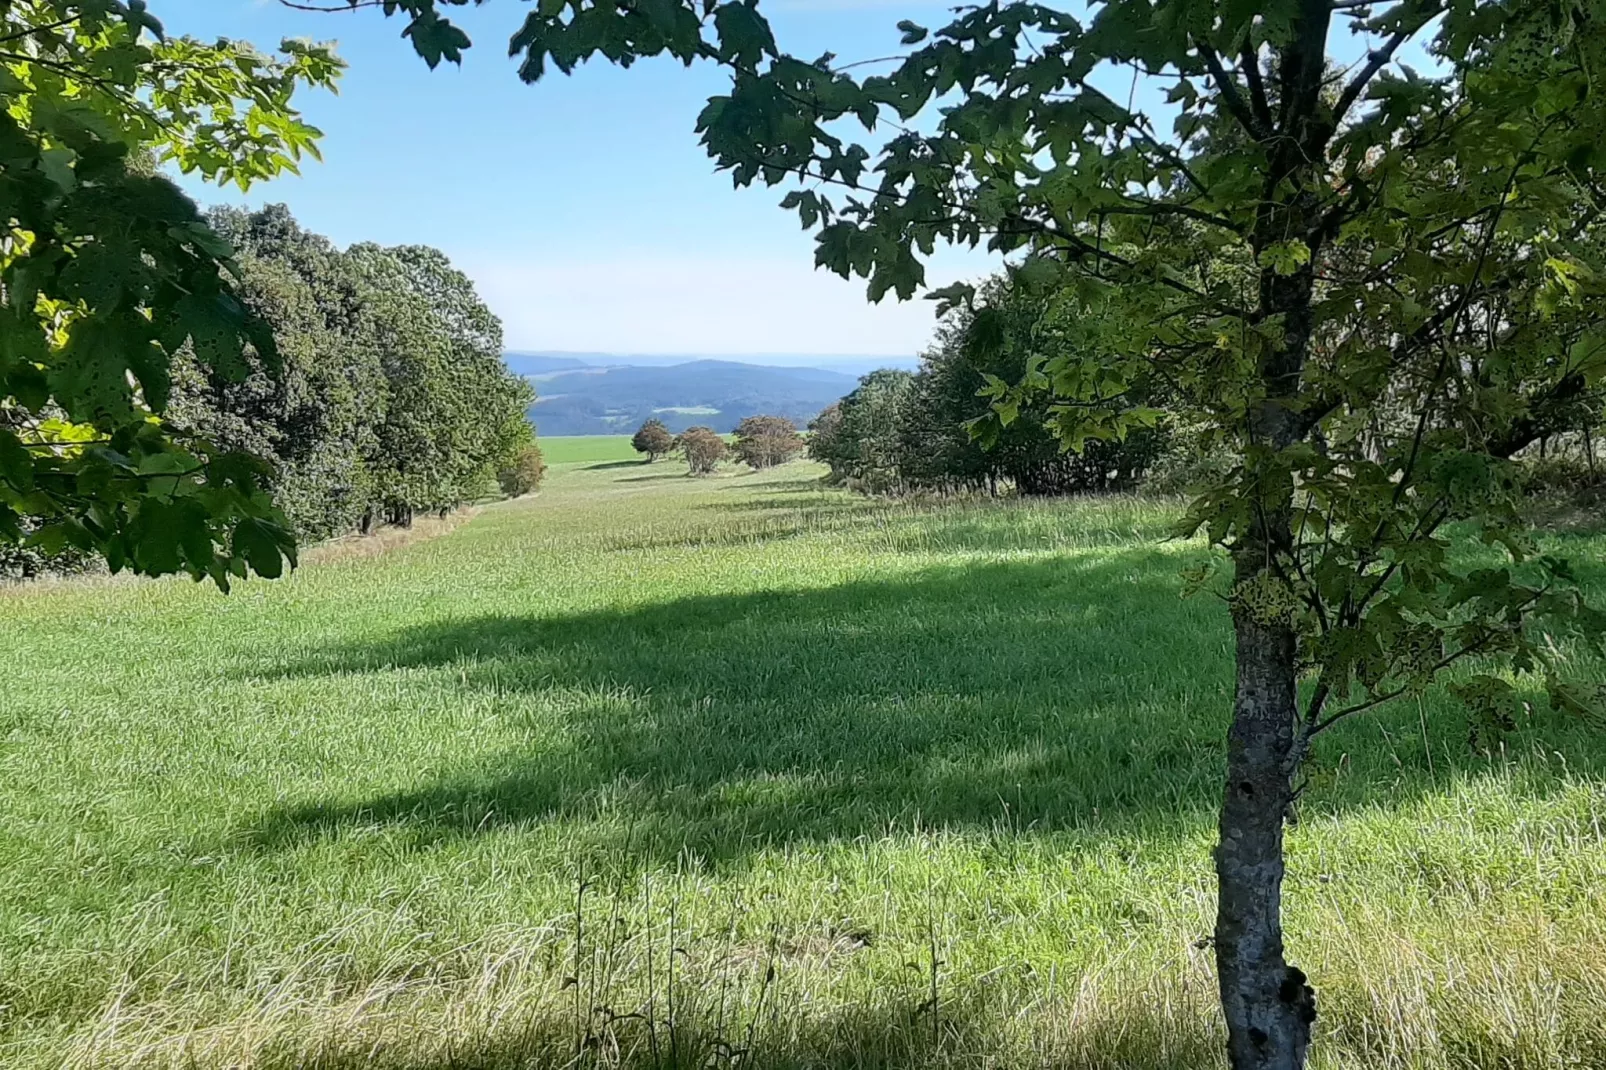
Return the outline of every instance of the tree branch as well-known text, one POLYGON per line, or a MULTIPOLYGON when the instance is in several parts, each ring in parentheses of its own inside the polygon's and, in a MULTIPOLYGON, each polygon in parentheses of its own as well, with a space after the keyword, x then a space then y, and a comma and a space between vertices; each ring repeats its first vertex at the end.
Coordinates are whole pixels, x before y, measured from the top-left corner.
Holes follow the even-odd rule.
POLYGON ((60 29, 78 21, 79 15, 75 14, 54 22, 38 26, 26 26, 16 32, 0 36, 0 44, 8 44, 15 41, 60 29))
POLYGON ((1195 39, 1195 47, 1217 86, 1227 109, 1256 141, 1266 141, 1272 134, 1272 129, 1261 125, 1240 92, 1236 82, 1225 69, 1213 47, 1206 42, 1195 39))
POLYGON ((1268 131, 1274 129, 1275 121, 1270 110, 1269 101, 1261 74, 1259 56, 1247 41, 1243 48, 1240 61, 1249 90, 1251 107, 1257 119, 1268 131))
POLYGON ((1227 230, 1243 237, 1245 229, 1227 218, 1186 205, 1152 201, 1128 197, 1130 204, 1123 206, 1104 207, 1097 210, 1099 215, 1127 215, 1150 216, 1178 215, 1227 230))
MULTIPOLYGON (((1094 257, 1099 260, 1130 271, 1135 270, 1135 265, 1129 260, 1067 232, 1046 226, 1038 221, 1021 219, 1035 229, 1027 232, 1036 232, 1063 243, 1071 250, 1081 255, 1094 257)), ((1176 279, 1164 275, 1155 280, 1170 288, 1199 300, 1205 307, 1247 320, 1251 317, 1247 311, 1224 304, 1212 298, 1207 294, 1176 279)))
POLYGON ((1546 434, 1554 432, 1557 428, 1555 423, 1544 418, 1549 412, 1562 407, 1582 395, 1587 384, 1584 376, 1576 371, 1564 376, 1543 393, 1529 401, 1530 414, 1516 421, 1505 435, 1490 442, 1485 448, 1491 456, 1506 459, 1546 434), (1541 415, 1532 415, 1537 409, 1541 415))
POLYGON ((296 0, 279 0, 281 5, 292 9, 320 13, 335 13, 367 7, 381 7, 387 0, 331 0, 331 6, 300 2, 296 0))
POLYGON ((1383 48, 1373 51, 1368 62, 1343 90, 1334 112, 1334 123, 1340 123, 1376 74, 1391 61, 1398 48, 1415 33, 1414 29, 1409 31, 1403 30, 1393 35, 1383 48))
MULTIPOLYGON (((1402 696, 1411 690, 1411 684, 1406 684, 1334 713, 1313 726, 1308 734, 1311 739, 1346 718, 1371 709, 1402 696)), ((1479 651, 1505 629, 1491 627, 1485 629, 1477 639, 1446 655, 1428 669, 1426 675, 1431 677, 1454 663, 1479 651)), ((1546 587, 1538 590, 1513 608, 1519 614, 1537 602, 1550 589, 1546 587)))

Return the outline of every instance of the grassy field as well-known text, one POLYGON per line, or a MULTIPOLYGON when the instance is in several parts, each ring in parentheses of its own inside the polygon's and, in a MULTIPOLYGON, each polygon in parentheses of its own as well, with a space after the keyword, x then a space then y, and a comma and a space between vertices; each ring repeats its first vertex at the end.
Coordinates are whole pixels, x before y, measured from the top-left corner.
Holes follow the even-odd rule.
POLYGON ((634 460, 639 461, 643 459, 631 446, 631 435, 620 435, 600 436, 541 436, 539 442, 545 462, 550 465, 563 464, 593 463, 634 460))
MULTIPOLYGON (((1178 572, 1204 550, 1158 540, 1169 509, 1133 500, 982 506, 885 505, 817 488, 813 466, 693 481, 676 464, 618 466, 614 453, 557 464, 539 497, 490 507, 458 529, 372 557, 331 555, 281 583, 245 583, 229 598, 183 582, 93 582, 0 592, 0 1030, 0 1065, 11 1067, 685 1067, 1215 1067, 1219 1040, 1213 993, 1209 856, 1231 665, 1221 603, 1177 598, 1178 572)), ((1473 755, 1458 711, 1434 696, 1346 726, 1327 740, 1290 846, 1290 952, 1319 985, 1319 1067, 1556 1068, 1606 1065, 1606 742, 1535 705, 1499 755, 1473 755)), ((1563 539, 1606 595, 1605 539, 1563 539)), ((543 439, 551 461, 570 446, 543 439)))

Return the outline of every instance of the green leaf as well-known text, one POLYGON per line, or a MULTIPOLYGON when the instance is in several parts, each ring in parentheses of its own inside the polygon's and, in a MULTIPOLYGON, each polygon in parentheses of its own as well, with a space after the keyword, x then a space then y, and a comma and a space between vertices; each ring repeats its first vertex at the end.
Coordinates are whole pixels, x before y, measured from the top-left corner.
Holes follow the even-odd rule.
POLYGON ((768 23, 757 11, 756 5, 742 0, 734 0, 716 7, 714 14, 714 25, 719 41, 721 57, 745 67, 754 67, 766 56, 776 55, 776 45, 768 23))
POLYGON ((264 578, 274 579, 282 575, 287 546, 291 545, 282 529, 266 521, 251 517, 239 521, 234 530, 231 543, 232 556, 248 564, 251 569, 264 578))
POLYGON ((1260 262, 1280 275, 1292 275, 1311 262, 1311 250, 1303 240, 1291 239, 1271 243, 1264 248, 1260 255, 1260 262))
POLYGON ((926 299, 938 302, 937 314, 939 318, 960 307, 972 307, 977 289, 973 285, 965 283, 956 283, 948 286, 931 290, 925 295, 926 299))
POLYGON ((0 482, 8 485, 24 494, 32 492, 35 486, 33 459, 29 450, 25 448, 13 432, 0 427, 0 482))
POLYGON ((909 46, 919 43, 927 37, 929 32, 927 28, 920 26, 910 20, 906 19, 898 22, 897 27, 901 34, 900 43, 905 46, 909 46))
POLYGON ((462 50, 471 46, 471 40, 460 28, 438 14, 433 7, 423 7, 402 33, 412 41, 415 50, 432 70, 443 60, 460 64, 462 50))

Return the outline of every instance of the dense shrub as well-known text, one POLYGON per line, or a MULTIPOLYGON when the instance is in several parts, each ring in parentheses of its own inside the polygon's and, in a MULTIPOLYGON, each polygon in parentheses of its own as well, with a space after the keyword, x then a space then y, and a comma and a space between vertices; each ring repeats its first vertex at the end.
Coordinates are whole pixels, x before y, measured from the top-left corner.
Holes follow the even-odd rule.
POLYGON ((736 429, 734 437, 734 451, 740 460, 755 469, 762 469, 785 463, 803 452, 806 445, 795 424, 790 419, 774 416, 751 416, 743 419, 736 429))
POLYGON ((537 490, 546 470, 540 447, 532 442, 520 449, 497 473, 498 483, 503 494, 509 497, 519 497, 537 490))
MULTIPOLYGON (((408 525, 416 511, 442 511, 494 493, 504 475, 524 494, 540 480, 540 459, 526 415, 532 391, 503 366, 501 324, 475 293, 472 283, 437 250, 421 247, 382 248, 368 243, 342 251, 325 238, 302 229, 282 205, 253 212, 222 208, 210 214, 209 223, 236 249, 239 294, 254 315, 271 328, 279 359, 272 367, 247 350, 250 373, 242 379, 226 377, 185 349, 172 362, 172 397, 163 418, 176 434, 208 444, 207 449, 248 453, 267 463, 273 497, 303 542, 368 529, 382 521, 408 525)), ((0 577, 78 570, 93 562, 21 549, 0 560, 0 577)))
POLYGON ((692 474, 705 474, 711 472, 726 455, 728 450, 727 444, 723 437, 707 427, 699 426, 687 429, 676 440, 676 446, 682 453, 692 474))
POLYGON ((976 440, 969 431, 972 423, 987 414, 992 401, 984 393, 990 382, 1018 383, 1045 344, 1057 344, 1051 312, 1043 300, 1017 296, 998 281, 984 288, 980 301, 988 313, 984 323, 973 308, 951 313, 916 373, 883 369, 863 378, 858 388, 811 423, 810 456, 831 466, 830 480, 874 493, 1011 489, 1027 495, 1055 495, 1134 488, 1144 479, 1166 447, 1168 435, 1164 430, 1141 429, 1120 442, 1088 439, 1078 451, 1065 451, 1049 404, 1023 408, 989 443, 976 440))
POLYGON ((637 452, 647 454, 648 464, 672 451, 675 445, 674 437, 662 421, 651 417, 643 423, 632 438, 631 447, 637 452))
POLYGON ((211 223, 238 251, 243 293, 252 310, 272 325, 283 365, 275 374, 260 367, 242 383, 227 382, 182 359, 176 371, 170 418, 176 425, 227 448, 245 450, 268 461, 274 470, 273 494, 304 540, 368 529, 379 520, 407 524, 416 511, 441 511, 495 492, 501 473, 519 466, 520 453, 532 440, 525 413, 532 396, 528 386, 503 366, 501 326, 467 280, 437 249, 358 244, 343 252, 323 237, 304 231, 282 205, 253 212, 222 208, 211 214, 211 223))
POLYGON ((915 390, 915 377, 907 371, 882 369, 863 377, 858 388, 827 410, 811 425, 810 456, 830 466, 829 480, 872 493, 893 493, 907 488, 901 458, 904 431, 915 390))

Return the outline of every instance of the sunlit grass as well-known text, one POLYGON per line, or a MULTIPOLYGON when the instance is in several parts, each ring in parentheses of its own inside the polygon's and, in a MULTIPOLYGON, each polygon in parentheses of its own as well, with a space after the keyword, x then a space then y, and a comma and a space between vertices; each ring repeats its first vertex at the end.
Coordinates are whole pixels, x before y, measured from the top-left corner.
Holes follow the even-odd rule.
POLYGON ((643 456, 635 452, 631 445, 631 435, 600 435, 596 436, 540 436, 539 441, 545 463, 552 465, 633 460, 644 460, 643 456))
MULTIPOLYGON (((1216 1065, 1209 857, 1231 662, 1220 602, 1177 598, 1178 572, 1206 551, 1163 539, 1171 506, 1128 498, 1052 503, 891 503, 820 489, 814 466, 693 479, 677 464, 609 466, 610 457, 567 457, 537 497, 487 508, 459 529, 373 557, 331 555, 282 583, 249 582, 227 598, 183 582, 103 583, 1 593, 0 700, 0 1065, 117 1067, 912 1066, 1194 1067, 1216 1065)), ((1436 696, 1348 726, 1327 742, 1290 844, 1290 948, 1321 993, 1320 1066, 1570 1067, 1606 1064, 1606 747, 1593 731, 1536 707, 1498 756, 1473 755, 1460 713, 1436 696)), ((1597 563, 1606 540, 1571 538, 1563 548, 1597 563)))

